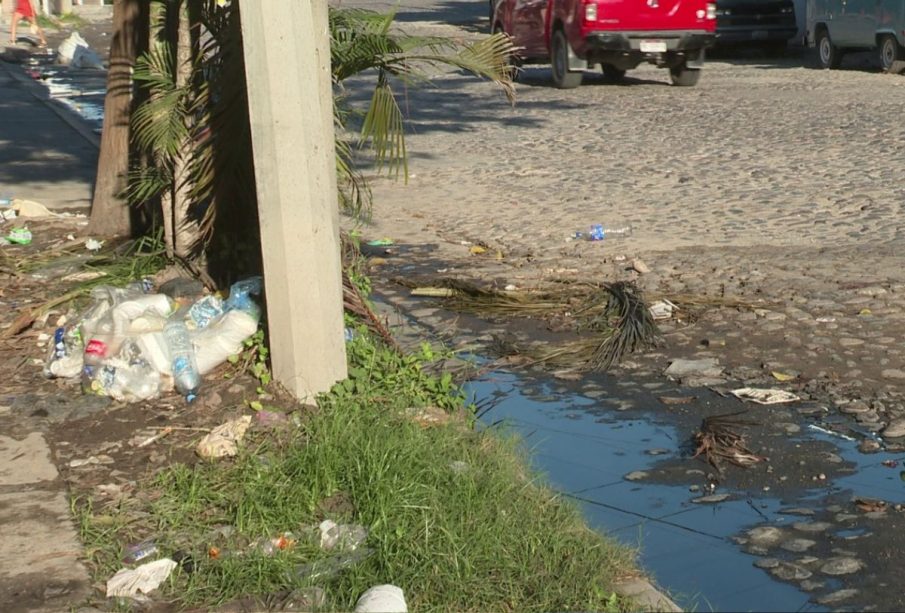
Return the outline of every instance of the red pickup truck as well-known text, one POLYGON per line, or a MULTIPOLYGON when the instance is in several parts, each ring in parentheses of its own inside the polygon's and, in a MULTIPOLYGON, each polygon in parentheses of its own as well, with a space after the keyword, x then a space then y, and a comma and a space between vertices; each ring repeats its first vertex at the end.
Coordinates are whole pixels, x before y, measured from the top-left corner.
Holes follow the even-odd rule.
POLYGON ((706 49, 715 41, 716 15, 716 0, 490 0, 492 31, 509 33, 518 49, 516 60, 521 63, 551 63, 554 84, 560 88, 573 88, 580 85, 585 71, 599 64, 605 75, 614 80, 622 79, 626 71, 646 62, 669 69, 672 84, 682 86, 694 86, 699 79, 706 49))

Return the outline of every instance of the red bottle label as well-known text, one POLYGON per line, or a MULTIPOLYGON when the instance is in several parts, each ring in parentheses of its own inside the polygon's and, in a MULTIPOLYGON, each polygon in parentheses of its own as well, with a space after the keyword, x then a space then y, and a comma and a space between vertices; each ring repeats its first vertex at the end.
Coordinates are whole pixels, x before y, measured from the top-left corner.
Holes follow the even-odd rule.
POLYGON ((88 343, 85 349, 85 354, 97 356, 102 358, 106 356, 108 348, 106 344, 100 340, 92 339, 88 343))

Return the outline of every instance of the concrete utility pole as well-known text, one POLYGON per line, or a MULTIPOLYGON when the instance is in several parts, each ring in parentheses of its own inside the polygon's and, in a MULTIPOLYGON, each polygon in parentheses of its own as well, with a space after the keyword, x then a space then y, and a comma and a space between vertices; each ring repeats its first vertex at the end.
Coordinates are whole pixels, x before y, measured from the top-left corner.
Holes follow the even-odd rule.
POLYGON ((333 104, 326 0, 254 0, 241 3, 241 20, 263 256, 273 376, 302 401, 312 401, 315 394, 329 390, 333 383, 347 376, 345 351, 333 117, 333 104))

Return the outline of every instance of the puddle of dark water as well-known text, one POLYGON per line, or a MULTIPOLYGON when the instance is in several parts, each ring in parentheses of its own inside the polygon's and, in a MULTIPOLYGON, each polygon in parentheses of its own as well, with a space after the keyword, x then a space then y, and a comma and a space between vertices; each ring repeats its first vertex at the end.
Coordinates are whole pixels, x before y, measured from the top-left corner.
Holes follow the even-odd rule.
POLYGON ((827 435, 818 432, 813 434, 813 438, 829 442, 837 446, 837 453, 845 460, 856 465, 856 470, 851 474, 835 479, 829 491, 837 493, 851 493, 851 495, 880 499, 892 504, 905 504, 905 456, 901 453, 884 453, 864 454, 857 450, 858 442, 827 435), (894 463, 892 467, 883 462, 894 463))
MULTIPOLYGON (((496 372, 469 384, 468 391, 478 399, 495 398, 499 402, 480 417, 485 424, 505 423, 505 427, 523 437, 536 468, 548 475, 552 487, 577 501, 591 526, 627 544, 639 548, 639 563, 685 610, 748 611, 816 611, 825 609, 810 602, 808 595, 792 586, 772 579, 766 572, 751 565, 756 558, 741 551, 731 538, 745 529, 767 522, 781 524, 791 519, 776 512, 789 501, 734 499, 710 506, 690 502, 702 494, 690 492, 687 487, 627 481, 624 476, 681 453, 676 431, 669 425, 657 422, 656 414, 641 419, 616 412, 627 404, 644 405, 646 398, 631 399, 631 392, 619 392, 619 398, 590 398, 584 395, 557 392, 552 386, 523 379, 513 374, 496 372)), ((689 462, 689 470, 700 469, 702 465, 689 462)), ((883 468, 897 480, 899 472, 883 468)))

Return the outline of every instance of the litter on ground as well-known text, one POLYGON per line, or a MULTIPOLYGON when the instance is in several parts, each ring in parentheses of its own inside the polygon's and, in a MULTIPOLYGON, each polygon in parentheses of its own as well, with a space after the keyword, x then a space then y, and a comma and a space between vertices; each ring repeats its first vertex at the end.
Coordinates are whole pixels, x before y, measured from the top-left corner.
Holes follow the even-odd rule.
POLYGON ((798 396, 788 391, 775 389, 749 388, 740 388, 730 392, 741 400, 751 401, 758 404, 767 405, 793 402, 801 399, 798 396))

